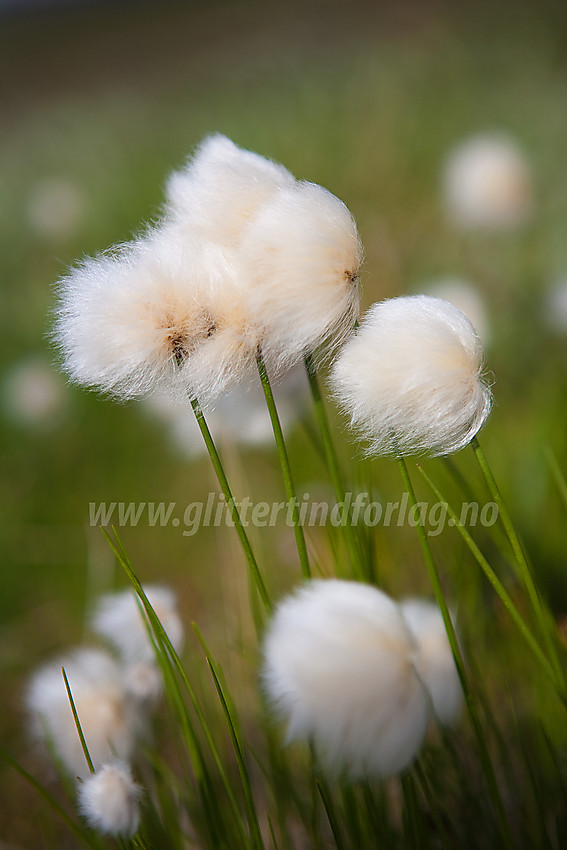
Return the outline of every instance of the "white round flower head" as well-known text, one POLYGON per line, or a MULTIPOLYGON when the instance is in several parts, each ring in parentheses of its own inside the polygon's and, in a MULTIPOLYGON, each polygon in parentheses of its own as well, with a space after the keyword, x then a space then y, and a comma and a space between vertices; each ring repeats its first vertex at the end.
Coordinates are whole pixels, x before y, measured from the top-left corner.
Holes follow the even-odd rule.
MULTIPOLYGON (((107 640, 117 651, 125 664, 152 663, 155 659, 155 651, 148 634, 146 623, 141 611, 137 595, 129 588, 122 592, 104 595, 98 601, 91 618, 91 625, 95 633, 107 640)), ((181 651, 184 640, 184 632, 183 625, 177 611, 175 595, 169 588, 160 586, 146 586, 144 590, 149 601, 176 651, 181 651)))
POLYGON ((234 247, 239 243, 243 232, 260 207, 270 199, 280 188, 292 186, 295 181, 293 175, 281 165, 250 151, 239 148, 225 136, 217 134, 205 139, 183 170, 173 173, 168 180, 166 191, 169 214, 182 228, 207 240, 234 247))
POLYGON ((34 185, 28 200, 27 211, 27 217, 31 228, 38 235, 45 238, 60 241, 74 236, 83 223, 88 205, 84 190, 71 178, 65 175, 44 178, 34 185))
POLYGON ((242 302, 233 268, 225 254, 212 244, 180 242, 172 228, 164 227, 112 254, 86 261, 61 282, 56 338, 65 356, 64 366, 73 381, 126 399, 146 395, 160 388, 177 397, 198 396, 206 403, 224 390, 225 386, 245 374, 253 359, 257 341, 248 339, 249 325, 242 313, 242 302))
POLYGON ((121 668, 114 659, 105 652, 93 649, 81 649, 70 655, 59 659, 38 670, 29 683, 26 695, 26 704, 31 716, 31 731, 35 738, 54 750, 57 757, 70 774, 84 778, 90 774, 76 728, 61 669, 65 668, 75 705, 90 755, 95 767, 108 760, 113 754, 122 759, 129 759, 143 724, 143 719, 133 701, 129 700, 123 684, 121 668))
POLYGON ((530 173, 525 157, 515 141, 504 135, 494 134, 484 134, 473 137, 454 150, 447 159, 443 177, 443 190, 448 214, 455 223, 464 228, 504 229, 518 226, 527 219, 532 209, 532 190, 530 173))
POLYGON ((463 695, 459 677, 445 628, 441 612, 437 605, 422 599, 408 598, 400 602, 400 610, 407 625, 414 638, 417 648, 415 663, 416 669, 430 696, 434 713, 439 722, 445 725, 453 724, 458 718, 463 700, 463 695))
POLYGON ((558 334, 565 335, 567 332, 567 279, 560 279, 553 284, 547 291, 544 297, 542 315, 543 321, 548 330, 558 334))
POLYGON ((441 455, 457 451, 467 445, 486 420, 491 406, 491 391, 482 381, 482 345, 469 320, 453 305, 441 299, 420 295, 392 299, 374 304, 367 312, 358 330, 343 348, 334 364, 331 380, 338 402, 351 417, 351 425, 361 437, 369 441, 368 454, 403 455, 425 453, 441 455))
POLYGON ((354 221, 347 207, 326 189, 308 182, 299 182, 290 188, 281 190, 260 210, 243 237, 239 252, 241 273, 248 289, 248 308, 255 324, 259 326, 263 354, 276 370, 289 364, 326 341, 341 342, 351 331, 359 311, 358 271, 362 260, 362 248, 354 221))
POLYGON ((80 811, 92 828, 103 834, 119 837, 130 838, 138 831, 139 821, 139 801, 143 790, 134 782, 129 766, 121 761, 113 761, 103 765, 93 774, 88 776, 78 787, 78 803, 80 811))
POLYGON ((47 428, 59 422, 64 415, 67 405, 66 388, 61 378, 41 356, 34 356, 17 362, 3 377, 2 386, 2 398, 4 411, 13 421, 31 428, 47 428))
POLYGON ((331 771, 343 770, 353 777, 371 776, 388 777, 405 769, 413 759, 422 744, 428 722, 429 700, 413 666, 415 646, 397 605, 382 592, 368 585, 339 580, 314 580, 280 603, 266 634, 264 649, 263 682, 266 693, 275 710, 288 724, 288 739, 313 740, 324 762, 331 771))

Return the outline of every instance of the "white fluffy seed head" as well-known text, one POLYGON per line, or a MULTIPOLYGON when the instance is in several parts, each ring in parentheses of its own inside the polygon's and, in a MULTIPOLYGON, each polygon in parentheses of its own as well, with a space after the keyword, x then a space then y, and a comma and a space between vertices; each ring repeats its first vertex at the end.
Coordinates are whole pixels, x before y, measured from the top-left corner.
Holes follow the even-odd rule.
POLYGON ((243 232, 262 205, 268 201, 280 188, 292 186, 295 182, 291 173, 281 165, 273 162, 255 153, 239 148, 225 136, 218 134, 206 138, 183 170, 173 173, 168 180, 166 192, 169 215, 178 221, 185 230, 202 238, 233 247, 239 243, 243 232))
POLYGON ((400 602, 400 610, 407 625, 414 638, 417 649, 415 663, 418 673, 430 696, 434 714, 438 721, 445 725, 451 725, 458 719, 463 701, 463 695, 460 681, 440 610, 436 604, 422 599, 408 598, 400 602))
POLYGON ((167 226, 111 254, 86 261, 61 282, 59 307, 55 335, 65 357, 64 368, 74 382, 126 399, 146 395, 160 388, 174 397, 201 396, 204 403, 222 392, 226 385, 242 376, 250 366, 257 340, 249 338, 250 326, 242 311, 242 298, 230 258, 215 245, 181 240, 175 226, 167 226))
POLYGON ((531 213, 533 201, 530 172, 524 155, 514 140, 500 134, 484 134, 473 137, 454 150, 447 159, 443 176, 443 193, 448 214, 454 223, 464 228, 510 229, 524 222, 531 213))
POLYGON ((338 402, 350 416, 352 427, 369 442, 368 454, 421 454, 442 455, 457 451, 467 445, 486 420, 491 406, 491 392, 482 380, 482 345, 469 320, 453 305, 441 299, 419 295, 396 298, 374 304, 367 312, 358 330, 341 351, 334 365, 331 380, 338 402))
POLYGON ((72 776, 87 777, 89 771, 76 728, 61 669, 65 668, 73 698, 92 761, 96 767, 115 755, 123 759, 130 759, 137 737, 142 728, 143 720, 136 705, 129 699, 123 684, 122 669, 112 657, 105 652, 93 649, 81 649, 38 670, 29 683, 25 699, 31 720, 31 731, 36 740, 52 749, 63 766, 72 776))
POLYGON ((241 273, 248 289, 248 308, 255 324, 261 328, 262 349, 268 361, 277 367, 281 361, 286 365, 330 339, 335 343, 341 342, 352 329, 359 309, 358 274, 362 259, 362 249, 353 218, 345 205, 321 186, 306 182, 297 182, 293 187, 281 190, 260 211, 244 235, 240 250, 241 273))
MULTIPOLYGON (((95 633, 107 640, 118 652, 122 661, 129 666, 141 663, 152 663, 155 659, 155 651, 148 634, 145 619, 141 611, 137 595, 130 588, 122 592, 104 595, 100 598, 91 616, 91 625, 95 633)), ((146 586, 144 590, 149 601, 176 651, 181 651, 184 640, 184 631, 182 622, 177 611, 175 595, 169 588, 161 586, 146 586)))
POLYGON ((79 810, 91 827, 102 834, 126 838, 130 838, 138 831, 139 821, 139 801, 143 790, 134 782, 129 766, 122 761, 113 761, 103 765, 93 774, 88 776, 78 787, 78 800, 79 810))
POLYGON ((445 278, 435 281, 431 281, 420 288, 424 293, 448 301, 460 310, 468 318, 485 347, 490 343, 490 325, 484 300, 477 288, 467 281, 456 278, 445 278))
POLYGON ((411 762, 422 744, 428 720, 429 700, 413 666, 415 647, 411 636, 396 604, 382 592, 370 586, 341 580, 315 580, 304 586, 280 604, 267 631, 264 647, 263 685, 274 710, 287 724, 289 740, 313 740, 326 766, 332 771, 344 771, 355 777, 374 775, 384 777, 399 773, 411 762))

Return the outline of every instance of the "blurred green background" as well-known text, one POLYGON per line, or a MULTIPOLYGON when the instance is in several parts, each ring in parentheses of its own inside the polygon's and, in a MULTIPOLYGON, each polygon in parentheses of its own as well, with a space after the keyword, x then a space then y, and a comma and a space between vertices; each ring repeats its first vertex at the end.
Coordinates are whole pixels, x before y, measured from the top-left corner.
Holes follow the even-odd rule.
MULTIPOLYGON (((57 359, 49 340, 56 282, 74 261, 131 237, 143 222, 159 215, 165 179, 209 132, 223 132, 242 146, 284 163, 296 176, 321 183, 346 202, 357 220, 366 252, 363 303, 419 290, 424 281, 456 276, 472 282, 485 302, 491 331, 486 363, 495 376, 495 407, 482 439, 558 619, 567 612, 567 576, 563 510, 546 462, 545 448, 551 447, 563 469, 567 466, 567 337, 545 325, 545 299, 553 283, 567 277, 567 15, 558 4, 405 2, 214 2, 93 4, 0 12, 0 283, 1 287, 0 414, 0 662, 3 694, 0 728, 4 748, 40 772, 23 733, 22 687, 37 663, 83 639, 85 614, 95 594, 122 583, 100 531, 89 527, 89 502, 187 502, 202 499, 215 485, 205 459, 182 458, 168 440, 165 427, 135 405, 118 405, 66 385, 50 367, 57 359), (524 150, 534 180, 535 214, 524 227, 504 234, 460 234, 447 220, 441 201, 440 175, 447 153, 464 138, 488 130, 508 132, 524 150)), ((240 607, 246 607, 242 561, 230 529, 184 537, 176 527, 149 527, 144 523, 121 534, 141 579, 167 582, 177 590, 185 622, 196 619, 213 641, 238 640, 240 607)), ((24 783, 2 769, 0 847, 64 846, 42 843, 28 813, 41 805, 24 783)), ((283 499, 276 457, 266 449, 247 449, 228 458, 237 491, 262 499, 283 499)), ((377 533, 385 584, 397 594, 427 587, 414 563, 414 541, 384 530, 377 533)), ((287 587, 298 579, 290 528, 271 529, 261 541, 274 587, 287 587)), ((297 490, 326 493, 322 468, 303 427, 291 434, 291 453, 298 472, 297 490)), ((387 462, 373 465, 384 495, 399 498, 400 486, 387 462)), ((323 570, 328 539, 318 531, 311 540, 323 570)), ((357 454, 355 447, 344 442, 344 458, 357 454)))

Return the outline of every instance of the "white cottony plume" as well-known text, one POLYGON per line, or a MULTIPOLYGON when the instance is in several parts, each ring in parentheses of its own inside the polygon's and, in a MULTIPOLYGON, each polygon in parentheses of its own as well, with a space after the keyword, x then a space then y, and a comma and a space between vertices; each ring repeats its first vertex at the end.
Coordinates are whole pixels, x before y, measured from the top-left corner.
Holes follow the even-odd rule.
POLYGON ((295 181, 292 174, 282 166, 250 151, 240 148, 224 135, 216 134, 206 138, 183 170, 173 173, 168 180, 166 191, 169 216, 187 233, 228 246, 235 247, 239 244, 243 232, 262 205, 268 201, 280 188, 292 186, 295 181))
POLYGON ((463 701, 463 693, 459 677, 445 628, 441 612, 436 604, 422 599, 408 598, 400 601, 400 609, 403 617, 415 640, 417 650, 415 658, 415 666, 430 696, 434 713, 439 722, 446 725, 452 724, 458 719, 463 701))
MULTIPOLYGON (((155 650, 148 633, 145 617, 142 613, 137 595, 129 588, 122 592, 104 595, 98 601, 91 618, 91 625, 94 631, 110 643, 118 652, 122 661, 128 665, 153 662, 155 658, 155 650)), ((184 640, 184 632, 183 625, 178 613, 175 596, 171 589, 161 586, 146 586, 144 591, 153 609, 175 650, 180 653, 184 640)))
POLYGON ((409 765, 421 747, 428 722, 429 699, 414 666, 415 644, 397 605, 387 596, 372 586, 340 580, 315 580, 304 586, 278 606, 265 638, 262 678, 266 694, 275 711, 287 724, 288 740, 313 740, 323 761, 331 771, 344 771, 353 777, 372 776, 385 777, 399 773, 409 765))
POLYGON ((468 319, 453 305, 441 299, 418 295, 392 299, 374 304, 367 312, 357 332, 343 348, 334 364, 331 380, 338 401, 350 417, 352 427, 369 442, 368 454, 419 454, 444 455, 459 450, 469 443, 486 420, 491 406, 491 392, 482 379, 483 352, 481 343, 468 319))
POLYGON ((443 193, 448 214, 453 222, 462 228, 497 229, 510 229, 523 223, 531 213, 533 204, 531 178, 525 156, 515 141, 504 134, 481 134, 468 140, 451 152, 446 162, 443 175, 443 193))
POLYGON ((123 683, 123 673, 119 664, 107 653, 96 649, 80 649, 69 655, 60 658, 39 669, 32 678, 26 691, 26 704, 31 720, 31 732, 36 739, 52 750, 65 769, 72 775, 85 778, 89 771, 74 720, 62 672, 62 666, 66 673, 81 726, 92 761, 96 767, 115 755, 123 759, 129 759, 133 752, 137 738, 143 727, 143 719, 135 702, 130 700, 123 683))
POLYGON ((239 253, 242 274, 247 284, 250 315, 261 329, 262 350, 268 360, 277 366, 310 352, 331 337, 335 343, 341 341, 351 332, 359 311, 358 273, 362 260, 362 248, 352 216, 344 203, 319 185, 299 181, 291 188, 281 190, 262 208, 244 236, 239 253))
POLYGON ((180 243, 171 228, 163 228, 109 255, 86 261, 61 282, 56 338, 65 356, 64 366, 72 380, 122 398, 142 397, 160 388, 174 397, 201 396, 204 402, 246 372, 257 341, 248 339, 249 327, 243 313, 233 268, 225 254, 212 244, 180 243))
POLYGON ((210 406, 227 388, 249 377, 260 350, 272 375, 280 373, 321 344, 341 341, 350 331, 358 312, 358 272, 362 251, 352 216, 342 202, 318 185, 295 181, 285 168, 239 148, 223 137, 212 137, 185 170, 170 180, 164 221, 128 245, 79 266, 60 282, 60 299, 55 336, 64 356, 64 368, 74 381, 126 400, 164 390, 175 398, 198 398, 203 406, 210 406))
POLYGON ((78 800, 79 810, 92 828, 103 834, 117 837, 130 838, 138 831, 139 821, 139 801, 143 790, 134 782, 129 766, 118 760, 104 764, 93 774, 88 776, 78 787, 78 800))
POLYGON ((564 336, 567 332, 567 278, 562 278, 553 283, 547 290, 544 295, 542 311, 542 319, 547 329, 552 332, 564 336))

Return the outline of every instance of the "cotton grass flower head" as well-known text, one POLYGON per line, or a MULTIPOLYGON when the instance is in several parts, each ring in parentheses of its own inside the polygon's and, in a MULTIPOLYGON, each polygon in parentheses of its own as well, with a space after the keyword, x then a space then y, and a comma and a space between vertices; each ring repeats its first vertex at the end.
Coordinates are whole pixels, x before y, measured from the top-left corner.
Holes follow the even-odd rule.
POLYGON ((440 610, 436 604, 423 599, 407 598, 399 603, 402 615, 416 643, 417 650, 414 662, 419 675, 430 696, 434 714, 438 721, 445 725, 452 725, 458 719, 463 701, 463 695, 460 681, 440 610))
POLYGON ((504 134, 483 134, 471 138, 455 149, 448 157, 443 174, 443 192, 448 215, 455 224, 465 229, 483 229, 488 230, 511 229, 523 223, 530 215, 533 203, 530 171, 524 155, 515 141, 504 134))
POLYGON ((48 429, 62 421, 68 409, 68 401, 67 390, 60 376, 41 355, 33 355, 17 362, 7 370, 2 379, 1 392, 3 412, 13 422, 31 429, 48 429))
POLYGON ((134 781, 129 767, 126 763, 116 760, 103 765, 93 774, 89 776, 78 786, 78 803, 80 811, 92 828, 103 834, 117 837, 132 838, 138 830, 139 822, 139 801, 143 790, 134 781))
POLYGON ((490 410, 491 394, 482 377, 483 352, 480 340, 469 321, 457 308, 442 299, 421 295, 396 298, 374 304, 367 312, 358 330, 343 348, 334 364, 331 380, 337 400, 350 417, 351 425, 368 444, 367 454, 405 455, 425 453, 442 455, 457 451, 467 445, 484 423, 490 410))
POLYGON ((311 581, 281 603, 267 631, 264 646, 263 684, 268 698, 277 714, 287 723, 288 740, 313 740, 323 761, 331 772, 343 770, 353 777, 373 776, 386 777, 403 771, 414 758, 422 743, 428 722, 429 700, 414 667, 415 644, 398 607, 387 595, 368 585, 334 579, 311 581))
POLYGON ((55 337, 64 357, 64 368, 73 381, 123 399, 144 397, 161 390, 176 398, 198 398, 202 406, 211 406, 229 387, 249 378, 261 350, 272 377, 324 342, 339 341, 350 331, 358 311, 358 271, 362 252, 354 221, 344 204, 320 186, 295 180, 284 167, 237 147, 225 137, 207 139, 185 170, 171 177, 163 219, 131 243, 78 265, 60 284, 55 337))
POLYGON ((162 228, 112 253, 83 263, 61 282, 56 338, 65 356, 64 367, 73 381, 124 399, 141 397, 161 388, 174 397, 201 396, 204 401, 220 392, 248 367, 257 340, 247 341, 248 326, 244 317, 233 268, 223 253, 212 244, 180 243, 170 229, 162 228))
POLYGON ((244 235, 240 249, 241 271, 247 283, 249 295, 248 306, 256 324, 260 326, 263 352, 276 369, 314 350, 331 338, 336 345, 351 332, 359 311, 358 275, 362 259, 362 248, 352 215, 342 202, 321 186, 306 182, 297 182, 292 188, 280 190, 260 211, 244 235))
MULTIPOLYGON (((127 665, 150 663, 155 660, 155 650, 148 633, 145 617, 142 613, 137 595, 129 588, 122 592, 104 595, 98 600, 91 617, 91 626, 94 632, 106 640, 118 651, 121 661, 127 665)), ((168 587, 151 585, 143 588, 148 600, 175 650, 180 653, 184 642, 184 628, 178 613, 175 595, 168 587)))
POLYGON ((137 737, 143 727, 143 719, 136 704, 130 700, 124 687, 122 668, 109 654, 100 650, 84 648, 50 663, 37 671, 30 681, 25 698, 31 721, 31 731, 35 739, 47 746, 71 775, 85 778, 89 771, 75 724, 62 673, 62 666, 67 675, 76 710, 92 761, 96 767, 114 756, 128 760, 134 749, 137 737))

